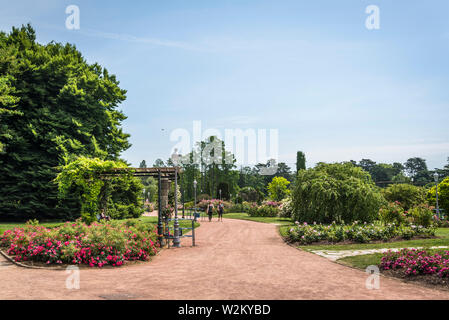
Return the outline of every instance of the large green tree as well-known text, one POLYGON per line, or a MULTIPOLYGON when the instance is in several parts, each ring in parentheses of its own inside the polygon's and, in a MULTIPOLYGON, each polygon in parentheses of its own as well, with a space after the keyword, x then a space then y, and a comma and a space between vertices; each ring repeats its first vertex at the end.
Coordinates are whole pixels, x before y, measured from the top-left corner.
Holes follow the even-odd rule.
POLYGON ((330 223, 334 221, 341 222, 363 221, 367 222, 375 220, 379 209, 385 200, 373 182, 369 174, 364 170, 349 163, 334 163, 332 164, 320 163, 316 167, 306 170, 300 170, 297 177, 292 193, 293 213, 293 218, 301 222, 311 222, 330 223))
POLYGON ((35 31, 29 25, 14 29, 8 34, 0 32, 0 219, 59 218, 72 218, 80 213, 76 201, 68 195, 65 199, 57 199, 57 187, 54 182, 59 166, 66 164, 77 155, 94 156, 108 160, 119 160, 120 153, 130 147, 128 140, 129 136, 122 131, 121 124, 126 118, 124 114, 116 108, 125 98, 126 91, 121 89, 115 76, 96 63, 89 65, 74 45, 51 42, 45 45, 36 42, 35 31))

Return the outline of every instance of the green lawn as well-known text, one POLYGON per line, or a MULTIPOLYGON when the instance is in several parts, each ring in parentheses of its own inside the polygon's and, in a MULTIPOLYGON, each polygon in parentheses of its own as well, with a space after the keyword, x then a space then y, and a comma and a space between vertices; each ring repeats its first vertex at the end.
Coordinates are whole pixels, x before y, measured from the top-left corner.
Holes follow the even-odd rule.
POLYGON ((314 250, 349 250, 370 249, 393 248, 419 247, 423 247, 425 248, 435 246, 449 246, 449 228, 438 228, 435 235, 439 238, 431 239, 425 239, 407 240, 395 242, 390 242, 367 244, 346 244, 338 245, 340 244, 330 245, 319 245, 299 246, 299 248, 307 251, 314 250))
POLYGON ((378 266, 380 264, 383 254, 381 253, 376 253, 374 254, 363 255, 348 257, 342 258, 337 260, 337 262, 345 265, 357 268, 364 270, 369 266, 374 265, 378 266))
MULTIPOLYGON (((292 220, 288 218, 270 217, 251 217, 246 213, 225 213, 223 216, 224 218, 233 219, 247 220, 251 221, 267 223, 285 225, 293 225, 293 224, 292 220)), ((216 217, 216 215, 213 216, 216 217)))

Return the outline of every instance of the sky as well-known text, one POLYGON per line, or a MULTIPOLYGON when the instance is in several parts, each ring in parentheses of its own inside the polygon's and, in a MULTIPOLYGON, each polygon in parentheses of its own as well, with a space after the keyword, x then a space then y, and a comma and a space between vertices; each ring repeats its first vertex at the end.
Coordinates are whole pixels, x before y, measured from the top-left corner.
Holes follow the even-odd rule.
POLYGON ((14 1, 0 0, 0 30, 9 32, 11 27, 29 23, 36 29, 38 42, 45 43, 52 41, 75 44, 89 63, 97 62, 116 75, 122 88, 127 90, 127 99, 119 107, 129 118, 123 122, 124 131, 131 134, 131 146, 122 156, 135 167, 144 159, 151 165, 157 158, 168 159, 176 143, 169 138, 174 129, 183 129, 193 134, 193 121, 201 121, 202 130, 214 128, 223 133, 225 129, 278 129, 278 160, 294 166, 297 150, 305 151, 308 167, 320 161, 331 162, 369 158, 378 162, 404 162, 411 157, 426 158, 429 169, 445 166, 449 154, 449 19, 449 2, 445 0, 414 1, 360 0, 278 0, 131 1, 66 1, 62 0, 14 1), (80 29, 74 30, 66 29, 66 7, 74 4, 80 9, 80 29), (370 4, 379 7, 379 29, 368 29, 364 23, 371 14, 365 11, 370 4))

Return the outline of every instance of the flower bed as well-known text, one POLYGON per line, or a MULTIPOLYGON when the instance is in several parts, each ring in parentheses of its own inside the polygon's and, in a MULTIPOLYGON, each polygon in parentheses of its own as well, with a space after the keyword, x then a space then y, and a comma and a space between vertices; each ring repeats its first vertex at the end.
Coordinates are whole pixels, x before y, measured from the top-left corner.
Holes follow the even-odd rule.
POLYGON ((126 261, 146 260, 157 253, 155 242, 157 238, 155 227, 151 225, 151 231, 148 230, 148 225, 137 220, 115 221, 104 223, 94 223, 89 226, 78 220, 73 223, 69 222, 60 227, 51 229, 36 225, 28 224, 23 228, 16 228, 6 231, 0 238, 0 247, 6 249, 7 254, 14 256, 15 261, 25 261, 42 262, 48 264, 72 264, 87 265, 91 267, 102 267, 106 265, 119 266, 126 261))
POLYGON ((445 251, 442 253, 428 254, 425 250, 409 249, 403 249, 403 250, 396 252, 389 251, 382 257, 380 266, 381 270, 387 270, 398 271, 406 276, 425 275, 437 275, 441 278, 445 278, 449 277, 449 251, 445 251))
POLYGON ((414 237, 431 237, 435 235, 435 228, 427 228, 420 226, 387 224, 387 225, 359 223, 355 222, 350 225, 334 224, 328 225, 317 224, 309 225, 306 223, 301 224, 297 221, 295 226, 288 230, 288 241, 303 244, 310 244, 325 241, 331 243, 336 243, 346 241, 350 241, 358 243, 366 243, 372 241, 387 241, 395 238, 399 238, 408 240, 414 237))

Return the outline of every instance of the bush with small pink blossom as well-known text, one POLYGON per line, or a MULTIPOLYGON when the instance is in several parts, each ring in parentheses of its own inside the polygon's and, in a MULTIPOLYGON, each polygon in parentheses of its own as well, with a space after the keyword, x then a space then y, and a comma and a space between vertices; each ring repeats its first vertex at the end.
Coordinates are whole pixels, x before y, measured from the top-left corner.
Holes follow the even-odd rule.
POLYGON ((383 255, 380 266, 381 270, 395 270, 401 272, 406 276, 421 275, 437 275, 442 278, 449 277, 449 251, 445 250, 441 252, 437 252, 432 254, 424 250, 410 249, 406 248, 396 252, 390 251, 383 255))
POLYGON ((74 222, 68 222, 59 227, 51 229, 34 224, 28 224, 24 227, 6 231, 0 238, 0 247, 4 248, 8 254, 14 257, 15 261, 27 261, 42 262, 48 264, 81 264, 100 268, 106 265, 119 266, 126 261, 146 260, 157 253, 156 243, 157 237, 155 226, 151 225, 148 231, 148 225, 134 219, 133 220, 105 222, 88 225, 78 220, 74 222))

